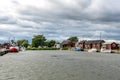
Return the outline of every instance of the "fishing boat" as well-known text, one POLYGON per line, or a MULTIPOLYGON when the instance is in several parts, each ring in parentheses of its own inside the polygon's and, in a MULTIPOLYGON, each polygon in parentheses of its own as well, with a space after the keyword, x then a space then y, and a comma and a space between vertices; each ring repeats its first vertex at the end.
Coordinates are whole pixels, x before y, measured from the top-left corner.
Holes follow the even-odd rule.
POLYGON ((14 53, 19 52, 19 45, 18 47, 15 41, 15 40, 14 36, 11 40, 10 38, 10 43, 9 52, 10 52, 14 53))
POLYGON ((17 46, 11 46, 9 49, 9 51, 13 53, 18 52, 19 52, 19 47, 17 46))

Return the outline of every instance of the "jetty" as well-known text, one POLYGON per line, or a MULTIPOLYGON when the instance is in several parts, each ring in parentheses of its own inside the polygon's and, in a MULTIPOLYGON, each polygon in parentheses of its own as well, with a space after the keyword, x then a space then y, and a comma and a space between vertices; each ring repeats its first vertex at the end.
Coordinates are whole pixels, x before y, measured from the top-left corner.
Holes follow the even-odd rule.
POLYGON ((7 53, 8 53, 9 49, 4 48, 0 48, 0 56, 2 56, 7 53))

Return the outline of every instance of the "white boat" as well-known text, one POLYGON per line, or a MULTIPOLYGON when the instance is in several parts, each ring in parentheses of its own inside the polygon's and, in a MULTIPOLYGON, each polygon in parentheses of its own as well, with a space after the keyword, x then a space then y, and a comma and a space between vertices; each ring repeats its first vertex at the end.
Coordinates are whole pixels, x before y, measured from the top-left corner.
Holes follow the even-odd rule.
POLYGON ((22 51, 26 51, 26 48, 24 46, 19 49, 22 51))
POLYGON ((88 52, 97 52, 97 49, 95 48, 91 48, 93 49, 89 49, 88 52))
POLYGON ((111 49, 107 49, 104 47, 102 47, 101 50, 101 52, 110 53, 112 52, 111 49))

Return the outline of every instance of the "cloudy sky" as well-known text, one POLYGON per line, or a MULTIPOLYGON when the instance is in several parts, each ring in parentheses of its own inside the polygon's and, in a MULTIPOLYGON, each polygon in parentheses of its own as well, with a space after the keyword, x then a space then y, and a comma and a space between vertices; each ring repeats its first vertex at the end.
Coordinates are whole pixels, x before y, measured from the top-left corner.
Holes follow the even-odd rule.
POLYGON ((59 41, 61 41, 71 36, 78 36, 80 40, 87 39, 99 39, 100 37, 100 32, 102 36, 102 39, 109 40, 115 40, 120 41, 120 0, 0 0, 0 42, 10 41, 9 40, 9 38, 11 38, 15 37, 16 40, 23 39, 28 39, 30 42, 33 35, 39 34, 43 34, 46 38, 50 40, 53 39, 59 41))

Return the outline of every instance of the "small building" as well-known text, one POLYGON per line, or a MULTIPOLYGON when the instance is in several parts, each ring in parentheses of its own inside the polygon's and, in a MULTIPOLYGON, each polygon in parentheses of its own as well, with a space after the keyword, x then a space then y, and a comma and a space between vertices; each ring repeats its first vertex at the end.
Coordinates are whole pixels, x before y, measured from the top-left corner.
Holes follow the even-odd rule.
POLYGON ((54 46, 54 48, 60 48, 60 44, 58 43, 57 42, 54 46))
POLYGON ((79 46, 82 50, 83 49, 85 48, 85 44, 86 40, 81 41, 79 42, 79 46))
POLYGON ((103 47, 106 47, 104 48, 109 49, 114 50, 119 49, 119 44, 115 42, 105 42, 107 43, 103 43, 103 47))
POLYGON ((101 49, 102 45, 105 41, 103 40, 87 40, 89 41, 84 40, 86 41, 82 41, 78 44, 80 44, 80 47, 86 50, 94 48, 98 50, 99 51, 101 49))
POLYGON ((61 44, 61 47, 75 47, 75 42, 69 41, 71 40, 65 40, 67 41, 63 41, 61 44))

